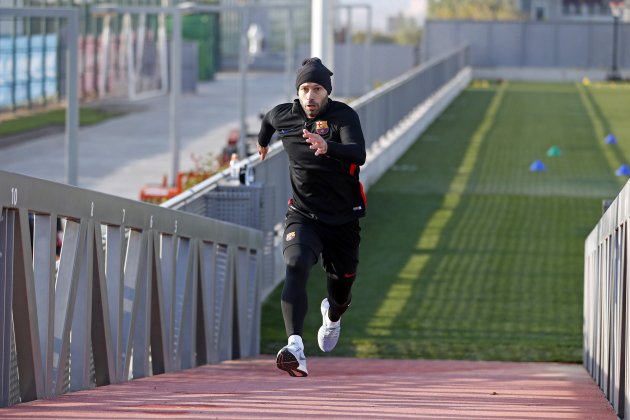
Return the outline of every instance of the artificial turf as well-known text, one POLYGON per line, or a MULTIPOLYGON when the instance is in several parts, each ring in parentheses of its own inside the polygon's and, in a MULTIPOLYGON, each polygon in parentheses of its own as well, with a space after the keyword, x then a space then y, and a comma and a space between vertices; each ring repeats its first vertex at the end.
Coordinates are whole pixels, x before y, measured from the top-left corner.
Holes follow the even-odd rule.
MULTIPOLYGON (((580 362, 582 358, 582 324, 584 241, 601 216, 602 200, 614 198, 628 178, 615 176, 615 169, 630 158, 630 103, 625 85, 597 85, 506 82, 467 88, 368 193, 368 216, 362 220, 361 260, 350 309, 343 317, 341 340, 331 355, 358 357, 580 362), (537 172, 528 170, 534 160, 542 160, 546 170, 537 172), (604 144, 604 137, 613 131, 619 144, 604 144), (546 155, 553 145, 561 151, 560 157, 546 155)), ((286 343, 280 307, 280 285, 263 304, 261 353, 274 353, 286 343)), ((325 280, 320 268, 315 266, 308 284, 310 308, 305 327, 306 355, 323 355, 315 342, 321 319, 318 308, 325 291, 325 280)))

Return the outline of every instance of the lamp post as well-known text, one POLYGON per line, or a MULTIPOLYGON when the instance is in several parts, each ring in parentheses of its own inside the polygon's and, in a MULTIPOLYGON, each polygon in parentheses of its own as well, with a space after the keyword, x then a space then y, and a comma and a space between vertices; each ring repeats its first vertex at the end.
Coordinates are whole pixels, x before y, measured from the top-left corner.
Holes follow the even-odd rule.
POLYGON ((237 145, 237 152, 240 160, 247 157, 247 126, 246 121, 247 83, 248 63, 249 59, 248 54, 248 44, 247 31, 249 26, 250 14, 245 1, 239 0, 240 12, 239 54, 238 65, 240 79, 238 93, 239 91, 239 139, 237 145))
POLYGON ((611 0, 609 4, 613 18, 613 32, 612 55, 612 63, 611 70, 608 76, 608 80, 613 81, 618 81, 622 80, 618 65, 618 43, 619 21, 623 13, 624 5, 624 0, 611 0))

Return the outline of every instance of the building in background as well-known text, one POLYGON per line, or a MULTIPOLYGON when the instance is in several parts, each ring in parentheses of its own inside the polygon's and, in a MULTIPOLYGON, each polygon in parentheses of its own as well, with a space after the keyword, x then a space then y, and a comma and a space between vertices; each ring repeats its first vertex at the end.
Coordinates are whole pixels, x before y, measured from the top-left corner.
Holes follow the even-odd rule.
MULTIPOLYGON (((608 0, 519 0, 519 8, 532 20, 544 21, 547 20, 610 20, 611 15, 611 11, 608 0)), ((625 9, 622 20, 626 21, 630 21, 630 4, 626 0, 625 9)))

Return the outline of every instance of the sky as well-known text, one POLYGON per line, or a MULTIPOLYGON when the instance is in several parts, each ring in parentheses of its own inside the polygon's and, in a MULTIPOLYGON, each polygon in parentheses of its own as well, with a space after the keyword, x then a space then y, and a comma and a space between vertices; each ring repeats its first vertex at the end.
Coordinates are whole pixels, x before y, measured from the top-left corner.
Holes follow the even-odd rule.
MULTIPOLYGON (((373 29, 377 31, 385 31, 388 17, 397 15, 401 11, 405 16, 413 17, 417 20, 419 24, 423 24, 425 19, 428 0, 336 0, 335 5, 368 4, 372 7, 373 21, 373 29)), ((365 16, 365 11, 359 10, 351 12, 356 15, 356 18, 353 17, 353 26, 362 27, 359 24, 360 20, 359 16, 365 16)))

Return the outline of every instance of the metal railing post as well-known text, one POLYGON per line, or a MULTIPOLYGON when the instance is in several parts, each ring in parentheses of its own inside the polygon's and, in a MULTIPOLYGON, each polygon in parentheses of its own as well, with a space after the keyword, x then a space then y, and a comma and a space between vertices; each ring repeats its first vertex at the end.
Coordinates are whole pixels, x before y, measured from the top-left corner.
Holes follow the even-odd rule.
POLYGON ((79 21, 78 14, 78 10, 70 10, 67 17, 68 27, 68 53, 67 66, 68 70, 66 79, 67 83, 66 136, 66 182, 70 185, 78 185, 78 143, 79 111, 78 82, 78 27, 79 21))
POLYGON ((171 14, 173 24, 172 31, 171 56, 170 67, 170 85, 169 108, 169 142, 171 158, 171 173, 170 186, 176 186, 179 169, 180 147, 180 136, 179 105, 181 93, 181 45, 182 41, 181 30, 181 11, 178 9, 172 9, 171 14))

